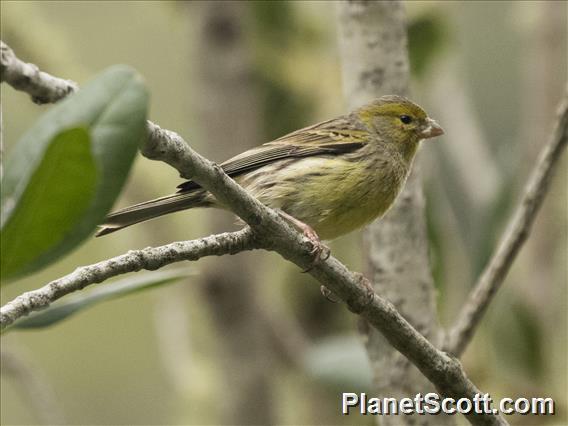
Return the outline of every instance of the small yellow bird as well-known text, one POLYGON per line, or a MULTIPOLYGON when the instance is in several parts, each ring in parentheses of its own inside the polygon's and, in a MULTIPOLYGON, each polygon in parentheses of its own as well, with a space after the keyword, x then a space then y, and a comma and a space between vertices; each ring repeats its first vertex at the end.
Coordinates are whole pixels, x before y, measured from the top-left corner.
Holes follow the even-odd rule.
MULTIPOLYGON (((406 98, 391 95, 379 98, 351 113, 301 129, 238 155, 221 164, 224 171, 264 204, 278 211, 307 234, 315 234, 325 240, 330 240, 356 229, 383 215, 393 203, 406 181, 420 140, 443 135, 443 129, 418 106, 406 98)), ((110 214, 96 236, 101 236, 147 220, 178 211, 198 207, 225 208, 211 194, 191 180, 178 185, 179 191, 175 194, 138 204, 110 214)))

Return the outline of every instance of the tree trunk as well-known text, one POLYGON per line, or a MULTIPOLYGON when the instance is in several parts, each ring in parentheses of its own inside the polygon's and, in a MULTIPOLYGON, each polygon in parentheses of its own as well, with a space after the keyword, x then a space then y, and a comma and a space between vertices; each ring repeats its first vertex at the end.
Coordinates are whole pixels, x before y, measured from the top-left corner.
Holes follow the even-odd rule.
MULTIPOLYGON (((415 161, 413 171, 403 191, 393 207, 385 217, 366 228, 364 232, 364 245, 367 257, 368 275, 372 279, 376 291, 390 300, 413 326, 435 344, 439 341, 434 287, 428 257, 428 241, 425 224, 424 201, 418 167, 415 161)), ((344 90, 350 110, 382 95, 393 94, 409 96, 409 67, 405 10, 401 2, 344 1, 338 5, 339 43, 342 61, 344 90)), ((414 397, 417 393, 433 392, 433 387, 415 367, 389 344, 377 331, 364 327, 368 331, 365 337, 367 349, 373 371, 375 390, 378 397, 414 397)), ((425 416, 385 417, 379 419, 384 425, 418 424, 437 424, 448 422, 448 418, 425 416)))

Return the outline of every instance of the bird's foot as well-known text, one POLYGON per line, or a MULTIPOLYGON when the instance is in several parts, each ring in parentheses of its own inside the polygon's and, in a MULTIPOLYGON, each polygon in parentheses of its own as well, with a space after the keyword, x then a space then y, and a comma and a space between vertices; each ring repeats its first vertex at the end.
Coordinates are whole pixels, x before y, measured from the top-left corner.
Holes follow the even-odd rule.
POLYGON ((364 286, 367 291, 374 294, 375 292, 373 286, 370 281, 366 276, 359 272, 352 273, 356 276, 360 283, 364 286))
POLYGON ((312 246, 312 249, 310 253, 313 257, 313 260, 311 264, 306 270, 302 271, 304 273, 308 272, 313 268, 315 264, 322 260, 324 261, 328 259, 331 253, 329 248, 321 242, 320 238, 312 227, 292 216, 281 210, 278 210, 279 214, 299 229, 310 242, 312 246))
POLYGON ((340 299, 330 290, 325 286, 321 284, 320 289, 321 293, 329 302, 336 303, 340 302, 340 299))
MULTIPOLYGON (((358 272, 353 272, 354 275, 364 288, 366 292, 365 299, 365 304, 371 301, 375 293, 375 291, 371 283, 368 278, 367 278, 362 274, 358 272)), ((333 303, 338 303, 341 299, 325 286, 321 284, 320 289, 323 296, 329 301, 333 303)))
POLYGON ((329 247, 323 244, 320 239, 316 232, 309 226, 304 223, 305 229, 302 229, 303 233, 310 241, 312 245, 312 249, 310 254, 314 256, 312 263, 309 268, 303 271, 303 273, 309 272, 317 262, 327 260, 330 256, 331 253, 329 247))

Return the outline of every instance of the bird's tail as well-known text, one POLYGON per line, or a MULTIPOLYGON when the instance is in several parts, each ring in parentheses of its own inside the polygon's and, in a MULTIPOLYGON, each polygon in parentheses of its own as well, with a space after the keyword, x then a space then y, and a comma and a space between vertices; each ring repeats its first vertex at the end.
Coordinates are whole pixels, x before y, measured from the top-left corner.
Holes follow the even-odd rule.
POLYGON ((208 199, 206 191, 202 190, 195 191, 178 193, 145 202, 128 207, 113 213, 107 216, 104 223, 100 225, 100 229, 95 234, 96 237, 103 236, 135 224, 142 222, 167 214, 186 209, 197 207, 206 207, 212 204, 208 199))

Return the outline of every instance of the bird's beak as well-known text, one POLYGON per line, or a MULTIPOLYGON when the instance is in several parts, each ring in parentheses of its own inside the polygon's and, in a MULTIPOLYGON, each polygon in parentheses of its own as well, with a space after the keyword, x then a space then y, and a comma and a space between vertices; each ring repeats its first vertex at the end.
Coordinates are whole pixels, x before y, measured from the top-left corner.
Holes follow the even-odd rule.
POLYGON ((422 138, 426 139, 436 137, 444 134, 444 131, 442 127, 434 120, 430 118, 427 118, 426 123, 426 124, 420 134, 422 138))

